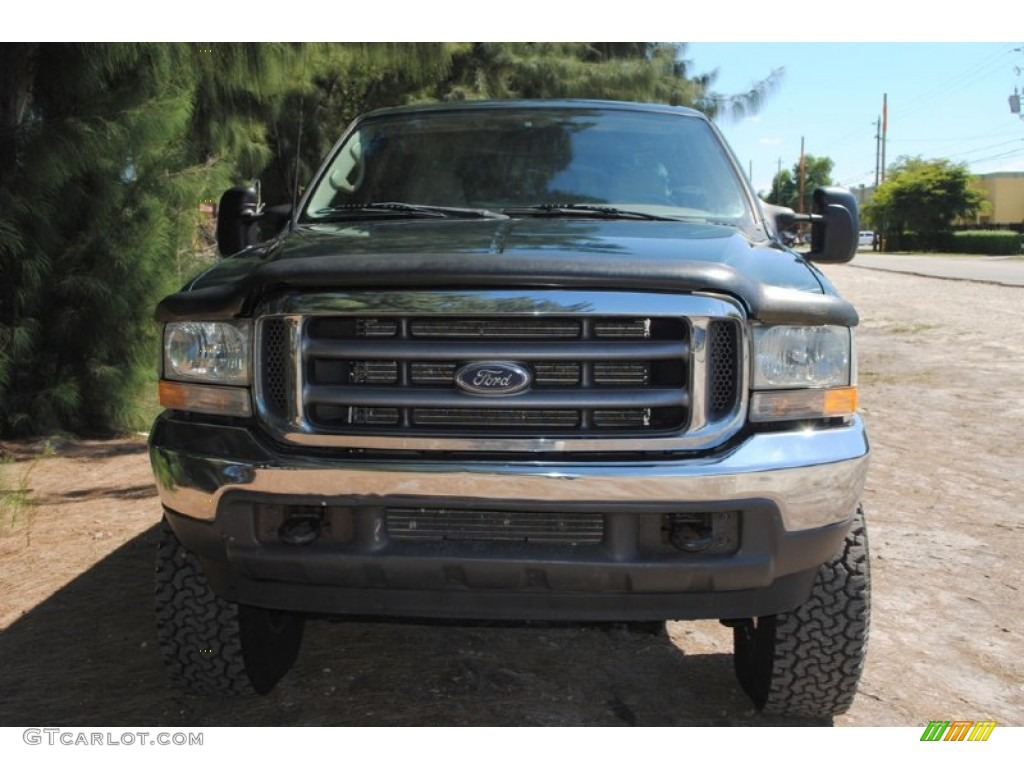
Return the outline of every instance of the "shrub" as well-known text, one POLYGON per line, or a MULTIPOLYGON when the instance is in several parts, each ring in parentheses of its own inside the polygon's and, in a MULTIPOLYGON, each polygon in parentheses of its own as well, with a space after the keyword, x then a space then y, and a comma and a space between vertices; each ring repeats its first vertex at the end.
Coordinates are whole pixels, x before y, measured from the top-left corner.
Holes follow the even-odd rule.
POLYGON ((993 255, 1012 255, 1021 253, 1022 236, 1018 233, 1008 230, 968 230, 953 233, 952 241, 948 245, 948 252, 993 255))

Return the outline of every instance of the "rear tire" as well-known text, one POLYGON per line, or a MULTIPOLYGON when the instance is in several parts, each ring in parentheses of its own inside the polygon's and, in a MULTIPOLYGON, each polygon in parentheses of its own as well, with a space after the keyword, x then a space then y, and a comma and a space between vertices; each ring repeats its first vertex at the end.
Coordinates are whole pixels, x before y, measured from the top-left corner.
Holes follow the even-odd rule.
POLYGON ((168 676, 188 693, 203 695, 247 695, 268 693, 295 662, 301 642, 304 620, 301 616, 240 605, 223 599, 212 590, 197 557, 184 547, 164 519, 161 526, 156 562, 156 627, 168 676))
POLYGON ((810 598, 793 611, 762 617, 734 626, 735 668, 740 683, 758 708, 768 713, 815 718, 830 717, 844 713, 852 703, 863 669, 869 628, 870 586, 867 535, 862 507, 858 508, 851 528, 839 553, 819 568, 810 598))

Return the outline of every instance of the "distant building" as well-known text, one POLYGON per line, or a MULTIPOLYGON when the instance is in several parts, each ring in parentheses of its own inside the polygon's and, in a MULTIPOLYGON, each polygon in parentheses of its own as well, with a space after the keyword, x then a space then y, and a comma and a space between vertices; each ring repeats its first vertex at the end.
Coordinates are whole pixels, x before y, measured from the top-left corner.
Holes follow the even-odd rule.
POLYGON ((874 186, 868 186, 861 184, 856 188, 851 187, 850 190, 856 197, 859 207, 863 207, 866 203, 870 201, 874 194, 875 190, 874 186))
POLYGON ((997 172, 974 176, 971 181, 975 187, 985 193, 989 205, 985 213, 977 216, 976 223, 991 225, 1001 224, 1006 225, 1019 225, 1024 223, 1024 172, 997 172))

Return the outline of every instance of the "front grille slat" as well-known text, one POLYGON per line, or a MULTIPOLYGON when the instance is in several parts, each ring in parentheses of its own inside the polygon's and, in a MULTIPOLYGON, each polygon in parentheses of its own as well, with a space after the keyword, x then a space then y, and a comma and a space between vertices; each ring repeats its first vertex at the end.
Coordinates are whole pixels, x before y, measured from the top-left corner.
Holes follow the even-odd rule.
POLYGON ((578 426, 580 419, 579 412, 575 410, 540 409, 536 410, 499 408, 483 409, 479 408, 412 408, 411 419, 416 426, 491 428, 571 429, 578 426))
POLYGON ((582 332, 582 322, 576 319, 459 318, 446 318, 442 319, 413 319, 409 325, 410 334, 417 338, 483 338, 494 339, 527 338, 535 340, 544 339, 569 339, 578 338, 582 332))
POLYGON ((690 353, 686 341, 614 342, 599 341, 579 342, 478 342, 474 341, 426 342, 407 340, 390 342, 355 340, 337 340, 309 338, 304 343, 304 353, 310 358, 345 360, 385 359, 398 361, 423 360, 445 361, 450 360, 494 360, 559 361, 568 359, 592 361, 611 360, 621 361, 626 360, 683 359, 690 353))
POLYGON ((383 406, 421 408, 428 407, 457 409, 461 407, 481 408, 485 400, 498 401, 494 408, 514 408, 524 410, 566 407, 589 409, 599 408, 634 407, 664 408, 685 407, 688 403, 687 392, 681 389, 583 389, 567 391, 561 389, 535 390, 505 398, 489 398, 475 397, 452 389, 412 388, 337 387, 308 385, 305 390, 305 402, 315 405, 383 406))

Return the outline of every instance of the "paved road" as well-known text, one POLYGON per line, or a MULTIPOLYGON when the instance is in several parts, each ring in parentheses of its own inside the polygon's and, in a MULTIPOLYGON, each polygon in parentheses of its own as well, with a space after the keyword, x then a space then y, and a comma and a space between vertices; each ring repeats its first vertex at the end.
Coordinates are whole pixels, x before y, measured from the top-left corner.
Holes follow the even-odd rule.
POLYGON ((983 282, 1024 287, 1024 257, 900 255, 880 254, 860 250, 850 266, 879 270, 900 272, 932 277, 983 282))

